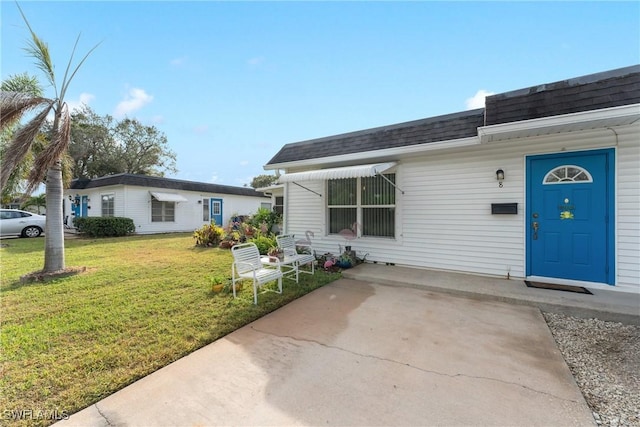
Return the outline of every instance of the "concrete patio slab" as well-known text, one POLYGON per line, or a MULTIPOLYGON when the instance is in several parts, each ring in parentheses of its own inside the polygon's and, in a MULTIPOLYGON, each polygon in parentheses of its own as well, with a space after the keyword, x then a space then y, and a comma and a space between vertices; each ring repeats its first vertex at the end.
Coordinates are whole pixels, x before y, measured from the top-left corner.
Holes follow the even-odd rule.
POLYGON ((393 287, 346 279, 342 279, 317 290, 150 375, 61 422, 59 426, 168 426, 261 425, 386 426, 460 425, 579 426, 596 424, 538 309, 533 307, 454 296, 422 289, 393 287))
POLYGON ((621 292, 612 287, 608 289, 590 287, 591 295, 544 289, 528 288, 522 279, 510 279, 406 267, 367 263, 343 271, 344 278, 401 287, 412 287, 476 299, 506 302, 513 304, 534 306, 543 311, 585 318, 597 318, 601 320, 640 325, 640 293, 621 292))

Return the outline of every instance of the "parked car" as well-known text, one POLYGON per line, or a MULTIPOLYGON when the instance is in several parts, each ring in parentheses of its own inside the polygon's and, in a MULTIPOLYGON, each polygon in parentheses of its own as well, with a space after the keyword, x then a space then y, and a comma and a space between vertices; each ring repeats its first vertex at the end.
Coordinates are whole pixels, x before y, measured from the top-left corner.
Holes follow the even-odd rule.
POLYGON ((0 237, 10 236, 31 237, 39 237, 44 231, 45 227, 46 217, 44 216, 25 211, 13 209, 0 209, 0 237))

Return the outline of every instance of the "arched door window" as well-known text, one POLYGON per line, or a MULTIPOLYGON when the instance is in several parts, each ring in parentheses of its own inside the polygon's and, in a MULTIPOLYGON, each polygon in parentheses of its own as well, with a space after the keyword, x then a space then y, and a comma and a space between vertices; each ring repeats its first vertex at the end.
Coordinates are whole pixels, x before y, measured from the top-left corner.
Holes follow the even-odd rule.
POLYGON ((543 185, 554 184, 579 183, 590 183, 594 181, 591 175, 586 169, 573 165, 564 165, 553 169, 546 174, 543 180, 543 185))

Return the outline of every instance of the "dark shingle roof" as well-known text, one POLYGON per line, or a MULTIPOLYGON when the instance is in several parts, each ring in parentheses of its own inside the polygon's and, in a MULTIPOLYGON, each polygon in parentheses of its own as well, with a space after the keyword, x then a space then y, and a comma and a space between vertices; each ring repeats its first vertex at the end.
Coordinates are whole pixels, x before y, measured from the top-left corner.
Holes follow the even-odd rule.
POLYGON ((632 66, 610 71, 532 87, 486 97, 486 126, 492 125, 600 109, 632 104, 640 102, 640 66, 632 66))
POLYGON ((267 164, 276 164, 309 159, 401 147, 440 141, 471 137, 477 135, 477 127, 482 126, 484 118, 484 109, 478 109, 458 113, 407 122, 334 136, 310 140, 285 145, 267 164))
POLYGON ((70 189, 87 189, 115 185, 127 185, 156 188, 178 190, 203 192, 258 197, 266 197, 263 193, 258 192, 251 188, 239 187, 197 182, 150 176, 131 174, 117 174, 91 179, 78 179, 71 181, 70 189))
POLYGON ((640 65, 619 69, 490 96, 486 98, 486 109, 473 110, 337 135, 294 143, 286 144, 266 165, 272 165, 328 157, 436 142, 476 136, 478 127, 524 120, 640 103, 640 65))

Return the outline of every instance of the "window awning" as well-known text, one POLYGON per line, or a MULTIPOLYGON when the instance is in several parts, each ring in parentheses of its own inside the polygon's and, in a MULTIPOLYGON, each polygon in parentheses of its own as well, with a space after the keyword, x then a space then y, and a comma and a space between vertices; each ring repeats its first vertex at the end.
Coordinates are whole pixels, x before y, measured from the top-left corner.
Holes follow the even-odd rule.
POLYGON ((172 193, 154 192, 150 192, 151 195, 157 200, 163 202, 186 202, 187 200, 186 198, 181 195, 172 193))
POLYGON ((283 183, 287 182, 312 181, 317 180, 340 179, 363 177, 371 177, 380 174, 396 165, 395 161, 386 163, 372 164, 343 167, 339 168, 324 169, 293 173, 285 174, 280 176, 278 182, 283 183))

